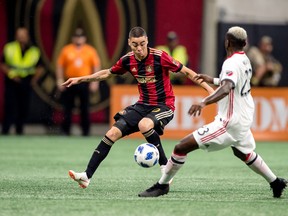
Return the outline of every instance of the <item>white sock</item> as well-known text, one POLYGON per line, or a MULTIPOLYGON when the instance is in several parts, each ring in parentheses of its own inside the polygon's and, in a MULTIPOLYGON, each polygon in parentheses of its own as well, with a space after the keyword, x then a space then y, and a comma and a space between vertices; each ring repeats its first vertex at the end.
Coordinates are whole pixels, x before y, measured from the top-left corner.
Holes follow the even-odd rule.
POLYGON ((172 154, 168 161, 166 165, 165 171, 162 175, 159 181, 159 184, 169 184, 170 180, 174 177, 178 170, 184 165, 187 155, 177 155, 173 153, 172 154))
POLYGON ((268 183, 274 182, 273 181, 277 178, 273 172, 272 172, 268 166, 261 157, 262 156, 258 155, 254 152, 253 152, 249 154, 245 162, 249 167, 251 169, 255 172, 259 174, 265 178, 268 183))

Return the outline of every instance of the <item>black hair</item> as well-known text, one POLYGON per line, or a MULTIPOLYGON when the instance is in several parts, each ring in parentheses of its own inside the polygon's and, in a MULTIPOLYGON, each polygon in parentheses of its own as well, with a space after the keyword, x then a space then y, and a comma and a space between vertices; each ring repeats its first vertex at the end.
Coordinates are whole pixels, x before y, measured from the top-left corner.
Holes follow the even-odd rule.
POLYGON ((137 26, 138 27, 134 27, 130 30, 129 34, 129 38, 133 37, 138 38, 138 37, 147 36, 147 34, 145 30, 141 27, 137 26))
POLYGON ((227 33, 226 36, 226 38, 229 42, 231 46, 237 49, 243 49, 243 46, 244 48, 246 44, 246 40, 244 39, 245 40, 237 38, 233 35, 231 33, 227 33))

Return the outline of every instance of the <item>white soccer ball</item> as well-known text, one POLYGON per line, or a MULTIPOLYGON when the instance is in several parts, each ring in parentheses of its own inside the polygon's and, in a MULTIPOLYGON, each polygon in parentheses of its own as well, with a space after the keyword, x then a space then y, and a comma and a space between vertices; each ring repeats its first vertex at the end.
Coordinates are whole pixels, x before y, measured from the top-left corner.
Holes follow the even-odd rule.
POLYGON ((137 164, 142 167, 147 168, 152 167, 156 164, 158 163, 159 157, 159 152, 157 148, 152 144, 148 143, 146 143, 139 145, 136 149, 134 154, 134 158, 137 164))

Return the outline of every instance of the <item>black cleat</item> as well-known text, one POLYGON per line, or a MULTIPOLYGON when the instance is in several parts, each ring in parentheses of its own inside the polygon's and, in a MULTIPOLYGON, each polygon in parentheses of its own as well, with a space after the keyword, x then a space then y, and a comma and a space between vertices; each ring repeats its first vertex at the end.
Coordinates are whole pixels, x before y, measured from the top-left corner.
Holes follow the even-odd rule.
POLYGON ((270 186, 273 192, 273 197, 278 198, 280 198, 284 189, 286 188, 287 184, 287 180, 286 180, 282 178, 277 178, 276 180, 271 183, 270 182, 270 186))
POLYGON ((169 191, 169 184, 160 184, 157 182, 156 184, 146 190, 141 193, 138 194, 139 197, 156 197, 164 195, 168 193, 169 191))

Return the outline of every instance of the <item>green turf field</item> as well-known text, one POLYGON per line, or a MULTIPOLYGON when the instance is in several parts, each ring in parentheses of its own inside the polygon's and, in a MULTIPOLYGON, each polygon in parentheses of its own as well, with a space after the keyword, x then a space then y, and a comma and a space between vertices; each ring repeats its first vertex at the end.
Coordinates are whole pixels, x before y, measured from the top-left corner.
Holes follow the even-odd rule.
MULTIPOLYGON (((101 137, 89 137, 27 136, 20 137, 12 136, 0 136, 0 216, 13 216, 27 215, 32 216, 58 215, 81 216, 91 215, 100 216, 137 216, 156 216, 160 215, 187 216, 211 216, 248 216, 252 215, 259 216, 273 215, 280 216, 288 215, 288 190, 281 199, 273 198, 269 186, 263 178, 255 174, 239 160, 233 156, 230 149, 212 153, 207 153, 199 150, 189 155, 187 162, 175 178, 168 195, 157 198, 140 198, 136 195, 157 181, 160 176, 159 166, 147 169, 139 167, 134 161, 133 154, 136 146, 145 140, 124 139, 117 142, 106 159, 95 174, 88 189, 80 189, 77 184, 68 177, 68 170, 83 171, 101 137)), ((288 144, 282 143, 258 143, 257 151, 277 174, 283 177, 288 177, 288 166, 287 162, 288 144)), ((169 157, 176 141, 163 140, 164 147, 169 157)))

